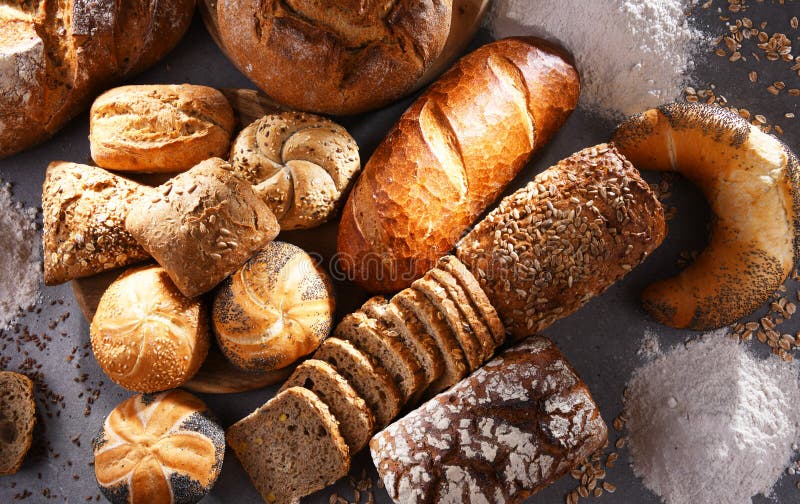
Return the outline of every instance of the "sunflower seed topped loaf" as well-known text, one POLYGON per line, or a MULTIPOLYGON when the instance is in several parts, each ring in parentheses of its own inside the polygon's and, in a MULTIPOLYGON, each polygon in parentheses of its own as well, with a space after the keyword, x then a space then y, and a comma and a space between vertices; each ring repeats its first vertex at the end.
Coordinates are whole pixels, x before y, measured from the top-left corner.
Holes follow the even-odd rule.
POLYGON ((577 152, 540 174, 529 184, 507 197, 457 244, 456 255, 473 274, 500 315, 510 335, 517 338, 531 334, 574 312, 590 299, 602 292, 640 263, 662 242, 666 232, 663 210, 658 200, 633 166, 612 144, 601 144, 577 152))
POLYGON ((42 0, 0 2, 0 158, 25 149, 51 136, 89 104, 94 96, 105 88, 151 66, 176 45, 190 24, 195 6, 195 0, 58 1, 42 0))
POLYGON ((352 181, 360 169, 360 161, 357 144, 346 129, 324 117, 298 112, 283 112, 264 116, 243 129, 237 137, 231 149, 230 160, 236 174, 253 184, 256 192, 260 195, 275 214, 282 230, 311 228, 320 225, 332 217, 341 205, 341 201, 352 181))
POLYGON ((160 84, 156 85, 133 85, 118 87, 104 93, 95 100, 90 111, 90 143, 92 158, 101 167, 123 171, 146 172, 175 172, 184 171, 210 157, 225 157, 228 151, 234 126, 234 115, 230 104, 221 92, 211 87, 186 84, 174 85, 160 84))
POLYGON ((95 476, 101 492, 113 504, 193 504, 201 500, 214 485, 222 468, 225 449, 224 432, 203 402, 192 394, 178 389, 153 395, 136 395, 119 404, 106 418, 98 434, 92 440, 95 476))
POLYGON ((44 278, 47 285, 59 284, 75 278, 86 277, 147 259, 149 255, 125 228, 124 224, 130 205, 143 195, 150 194, 150 188, 96 167, 67 162, 55 161, 48 166, 42 193, 44 266, 44 278))
POLYGON ((131 207, 125 222, 126 228, 166 271, 179 290, 189 298, 207 292, 240 267, 256 252, 277 236, 279 229, 275 217, 266 205, 254 192, 249 184, 232 174, 230 164, 218 158, 211 158, 180 174, 158 187, 149 195, 139 198, 131 207))
POLYGON ((517 503, 556 480, 602 446, 607 441, 607 428, 585 384, 551 341, 541 337, 531 337, 504 352, 449 390, 437 396, 377 434, 370 442, 371 456, 390 496, 396 503, 466 503, 470 502, 517 503))

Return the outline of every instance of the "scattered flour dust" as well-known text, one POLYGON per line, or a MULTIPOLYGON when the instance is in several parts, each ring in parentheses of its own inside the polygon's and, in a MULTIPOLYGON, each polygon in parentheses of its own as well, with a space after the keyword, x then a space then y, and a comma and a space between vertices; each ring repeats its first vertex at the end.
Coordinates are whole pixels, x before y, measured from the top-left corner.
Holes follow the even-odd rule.
POLYGON ((40 256, 40 237, 35 223, 36 211, 32 208, 27 208, 13 200, 9 185, 0 181, 0 329, 5 329, 15 320, 20 311, 33 306, 38 299, 40 280, 42 278, 40 256))
POLYGON ((688 26, 686 12, 691 2, 687 0, 495 0, 486 22, 496 38, 520 35, 536 36, 560 43, 573 54, 581 77, 581 106, 612 119, 633 114, 678 99, 688 74, 692 68, 691 52, 700 45, 701 34, 688 26))
POLYGON ((797 366, 772 358, 762 360, 751 355, 744 345, 718 331, 686 345, 680 345, 658 356, 635 371, 628 385, 625 402, 625 412, 633 470, 648 488, 661 497, 666 504, 694 504, 698 503, 749 504, 753 495, 768 494, 790 464, 800 436, 800 385, 797 366))

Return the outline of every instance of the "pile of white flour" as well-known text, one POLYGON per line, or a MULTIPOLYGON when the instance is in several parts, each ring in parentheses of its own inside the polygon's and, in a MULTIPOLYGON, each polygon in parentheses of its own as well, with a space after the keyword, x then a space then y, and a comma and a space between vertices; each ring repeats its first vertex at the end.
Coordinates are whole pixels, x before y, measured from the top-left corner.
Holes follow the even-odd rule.
POLYGON ((793 453, 800 436, 800 385, 797 366, 775 358, 761 360, 750 355, 744 346, 718 332, 686 345, 680 345, 639 368, 629 382, 625 405, 633 470, 646 486, 669 504, 691 504, 711 502, 722 504, 750 504, 752 495, 760 494, 769 495, 774 485, 791 463, 793 453))
POLYGON ((40 255, 40 237, 35 224, 36 211, 13 200, 9 186, 0 180, 0 329, 5 329, 15 320, 20 311, 34 305, 38 298, 40 281, 42 277, 40 255))
POLYGON ((617 118, 633 114, 658 105, 676 100, 680 96, 687 73, 691 70, 691 52, 699 44, 700 34, 690 29, 685 13, 689 0, 503 0, 495 0, 486 23, 496 38, 519 35, 536 36, 558 42, 573 54, 582 79, 581 105, 608 118, 617 118))

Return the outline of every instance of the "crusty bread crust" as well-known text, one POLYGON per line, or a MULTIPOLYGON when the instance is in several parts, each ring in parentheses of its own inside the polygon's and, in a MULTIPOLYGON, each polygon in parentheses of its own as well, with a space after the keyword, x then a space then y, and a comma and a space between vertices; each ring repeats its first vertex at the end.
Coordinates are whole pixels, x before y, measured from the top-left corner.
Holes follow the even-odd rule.
POLYGON ((614 136, 614 143, 638 168, 665 171, 676 171, 684 175, 704 192, 714 213, 709 244, 691 265, 676 276, 654 283, 645 290, 642 296, 644 307, 658 322, 675 327, 702 330, 725 326, 747 315, 767 301, 789 274, 794 264, 800 242, 800 164, 791 149, 775 137, 764 133, 738 115, 722 107, 677 103, 650 110, 624 121, 614 136))
POLYGON ((294 0, 287 2, 248 0, 230 0, 216 3, 217 23, 222 49, 240 70, 271 97, 296 109, 339 115, 359 113, 388 104, 408 92, 443 49, 450 27, 452 0, 409 0, 369 2, 344 1, 330 2, 294 0))
POLYGON ((601 144, 578 152, 538 175, 529 184, 507 197, 458 243, 456 255, 475 276, 513 338, 527 336, 574 312, 590 299, 602 292, 640 263, 662 242, 666 232, 663 210, 658 200, 633 166, 612 145, 601 144))
POLYGON ((0 430, 13 432, 14 436, 13 440, 0 439, 0 475, 16 473, 21 467, 25 457, 31 446, 36 418, 36 408, 33 391, 33 382, 25 375, 9 371, 0 371, 0 430), (11 442, 11 446, 5 445, 9 441, 11 442))
POLYGON ((577 104, 579 88, 578 74, 562 53, 544 42, 529 38, 511 38, 491 43, 464 57, 425 92, 404 114, 370 158, 345 205, 339 229, 338 248, 340 262, 349 277, 372 292, 393 292, 404 288, 434 266, 436 259, 448 253, 469 226, 500 194, 527 162, 531 154, 545 144, 577 104))
POLYGON ((104 93, 95 100, 90 111, 90 142, 92 159, 100 166, 120 171, 145 172, 182 172, 211 157, 226 157, 234 127, 234 115, 230 104, 221 92, 209 87, 186 84, 163 85, 134 85, 118 87, 104 93))
POLYGON ((0 121, 0 158, 23 150, 50 137, 88 105, 98 92, 151 66, 175 46, 188 28, 194 12, 195 0, 128 0, 119 2, 64 2, 44 1, 3 3, 0 7, 0 121))

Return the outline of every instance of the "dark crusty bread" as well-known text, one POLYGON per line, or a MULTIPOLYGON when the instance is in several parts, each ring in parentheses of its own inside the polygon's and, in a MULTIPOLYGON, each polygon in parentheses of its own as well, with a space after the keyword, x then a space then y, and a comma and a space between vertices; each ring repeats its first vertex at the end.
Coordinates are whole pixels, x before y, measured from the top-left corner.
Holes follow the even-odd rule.
POLYGON ((390 304, 384 296, 374 296, 366 301, 361 308, 367 315, 378 322, 384 332, 389 332, 393 338, 399 339, 414 355, 420 363, 424 376, 423 384, 425 388, 442 374, 444 364, 439 351, 434 342, 415 315, 404 308, 394 304, 390 304))
POLYGON ((358 311, 346 316, 334 330, 334 336, 350 341, 375 362, 384 367, 393 379, 401 394, 403 402, 407 401, 415 394, 424 388, 424 375, 418 361, 411 352, 396 336, 382 330, 376 321, 362 312, 358 311))
POLYGON ((399 413, 401 405, 401 394, 386 370, 379 365, 374 363, 361 351, 350 342, 334 337, 328 337, 312 357, 330 364, 344 377, 353 388, 365 401, 375 418, 375 428, 384 428, 399 413))
POLYGON ((176 45, 188 27, 194 12, 195 0, 165 0, 85 1, 56 2, 39 0, 3 2, 0 6, 0 121, 0 158, 25 149, 51 136, 86 107, 100 91, 151 66, 176 45))
POLYGON ((90 143, 92 159, 101 167, 122 171, 147 172, 178 172, 187 170, 203 160, 213 157, 227 157, 234 126, 233 110, 225 95, 211 87, 186 84, 158 84, 154 85, 133 85, 118 87, 103 93, 93 103, 90 112, 90 143))
MULTIPOLYGON (((404 0, 389 2, 294 0, 287 2, 261 2, 254 0, 231 0, 216 3, 216 21, 206 22, 218 28, 221 47, 243 73, 273 98, 293 108, 330 114, 350 114, 362 112, 388 104, 408 92, 444 48, 450 24, 452 0, 404 0)), ((213 9, 207 9, 207 15, 213 15, 213 9)))
POLYGON ((641 262, 662 242, 666 231, 663 210, 655 195, 630 162, 623 157, 613 145, 601 144, 578 152, 538 175, 526 186, 506 198, 458 243, 456 255, 478 279, 483 290, 499 313, 509 333, 516 338, 529 335, 574 312, 594 296, 602 292, 641 262))
POLYGON ((506 351, 448 391, 441 394, 376 435, 370 442, 372 457, 389 495, 398 503, 459 502, 489 502, 518 503, 553 482, 602 446, 607 440, 607 428, 586 386, 555 346, 546 338, 532 337, 506 351))
POLYGON ((392 298, 390 302, 406 309, 413 313, 423 325, 427 333, 437 346, 444 364, 444 370, 440 377, 429 386, 428 392, 437 393, 455 384, 467 374, 469 365, 462 349, 451 329, 439 311, 422 293, 410 288, 400 292, 392 298))
POLYGON ((26 376, 18 373, 7 371, 0 371, 0 475, 17 473, 31 445, 33 437, 33 431, 36 419, 35 405, 33 393, 33 382, 26 376))
POLYGON ((404 114, 373 153, 345 204, 339 228, 338 250, 342 267, 351 278, 371 292, 393 292, 404 288, 434 266, 436 259, 450 252, 458 239, 497 197, 528 161, 531 154, 544 145, 577 105, 579 90, 578 74, 562 53, 544 42, 530 38, 513 38, 492 42, 465 56, 426 91, 404 114))
POLYGON ((169 180, 147 196, 141 197, 132 205, 125 222, 126 228, 142 246, 167 272, 180 291, 188 297, 194 297, 210 290, 243 265, 256 252, 277 236, 279 229, 275 217, 266 205, 255 193, 250 184, 233 175, 228 163, 218 158, 211 158, 169 180))
POLYGON ((69 280, 93 275, 147 259, 149 255, 125 228, 124 224, 130 205, 143 195, 151 194, 152 189, 99 168, 70 162, 54 161, 48 166, 42 193, 44 268, 44 280, 47 285, 59 284, 69 280))
POLYGON ((302 497, 324 488, 347 474, 350 466, 350 455, 348 447, 341 435, 335 418, 323 401, 312 392, 302 387, 293 387, 282 391, 261 407, 229 428, 226 433, 226 439, 266 503, 285 504, 297 504, 302 497))
POLYGON ((364 447, 374 433, 374 419, 364 400, 358 395, 345 378, 340 375, 329 363, 315 359, 309 359, 298 366, 293 373, 282 386, 279 392, 292 387, 302 387, 312 391, 327 405, 338 422, 341 434, 347 443, 351 453, 356 453, 364 447))
POLYGON ((423 294, 436 309, 438 313, 450 328, 463 351, 469 365, 469 370, 476 370, 487 359, 493 354, 484 354, 480 343, 468 324, 463 324, 459 311, 444 289, 429 277, 424 277, 415 281, 411 288, 423 294))
POLYGON ((472 273, 453 255, 448 255, 439 259, 436 267, 448 272, 455 277, 459 284, 466 292, 472 304, 480 315, 483 321, 488 327, 497 346, 501 346, 505 341, 505 336, 506 332, 501 320, 497 312, 482 289, 479 283, 472 273))

